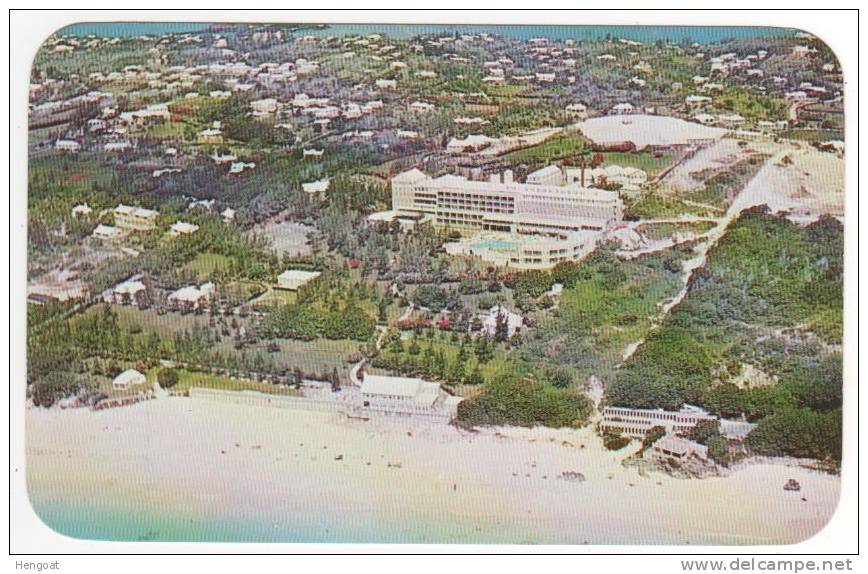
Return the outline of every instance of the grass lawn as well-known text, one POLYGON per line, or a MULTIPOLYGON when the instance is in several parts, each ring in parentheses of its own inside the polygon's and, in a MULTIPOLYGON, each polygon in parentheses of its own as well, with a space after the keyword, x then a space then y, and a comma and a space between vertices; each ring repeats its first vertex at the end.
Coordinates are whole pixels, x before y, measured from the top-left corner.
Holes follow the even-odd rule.
MULTIPOLYGON (((423 335, 419 336, 417 340, 420 349, 420 357, 430 345, 436 355, 442 350, 448 365, 456 361, 460 347, 460 342, 454 343, 449 340, 450 334, 446 333, 435 333, 434 338, 430 339, 423 335)), ((493 358, 489 361, 480 365, 480 369, 484 378, 488 379, 500 372, 515 359, 513 351, 502 346, 497 346, 493 358)), ((476 367, 478 361, 474 353, 474 347, 472 343, 467 348, 467 354, 468 358, 465 364, 465 371, 469 373, 476 367)), ((408 349, 411 343, 411 338, 403 339, 403 346, 404 350, 400 355, 409 355, 408 349)), ((373 368, 371 372, 383 374, 391 374, 389 370, 373 368)), ((385 349, 384 353, 394 356, 398 354, 385 349)))
POLYGON ((590 141, 580 134, 570 134, 568 135, 556 135, 537 145, 511 152, 505 155, 507 159, 518 162, 525 162, 536 161, 549 162, 574 156, 586 149, 590 149, 590 141))
POLYGON ((632 152, 603 152, 604 165, 618 165, 624 167, 635 167, 641 169, 647 173, 650 179, 654 177, 674 162, 677 157, 675 153, 664 153, 659 158, 650 153, 632 152))
MULTIPOLYGON (((194 387, 234 391, 254 391, 271 394, 298 395, 301 393, 292 389, 260 382, 242 379, 235 379, 221 375, 209 373, 193 372, 178 368, 179 381, 171 390, 176 391, 182 390, 186 391, 194 387)), ((148 377, 155 380, 158 369, 149 370, 148 377)))
POLYGON ((261 352, 266 359, 273 362, 276 366, 291 369, 297 367, 301 368, 305 373, 322 374, 331 373, 333 369, 337 368, 341 380, 345 381, 348 375, 350 357, 360 349, 360 342, 349 340, 340 340, 319 339, 311 341, 305 341, 285 339, 275 339, 279 349, 275 352, 268 352, 269 342, 264 341, 247 348, 247 353, 261 352))
POLYGON ((154 123, 148 127, 148 132, 150 136, 162 140, 179 140, 186 141, 185 134, 188 124, 181 122, 164 121, 154 123))
POLYGON ((276 305, 286 305, 294 303, 297 299, 298 296, 296 291, 292 291, 281 289, 272 289, 248 304, 251 306, 259 308, 262 307, 270 307, 276 305))
POLYGON ((199 253, 195 258, 184 266, 185 269, 194 272, 200 280, 209 279, 215 271, 226 271, 230 264, 231 258, 222 254, 210 253, 199 253))
POLYGON ((625 217, 639 219, 651 218, 672 218, 684 215, 706 217, 720 216, 710 209, 688 204, 676 198, 662 196, 652 191, 646 191, 628 205, 625 211, 625 217))
MULTIPOLYGON (((112 310, 117 313, 119 326, 129 329, 134 326, 140 327, 144 333, 153 332, 162 337, 171 337, 177 333, 191 330, 197 324, 203 326, 207 325, 209 317, 205 315, 198 316, 194 314, 183 315, 179 313, 167 313, 161 316, 153 309, 141 310, 134 306, 112 305, 112 310)), ((100 306, 90 308, 86 313, 101 312, 100 306)))
POLYGON ((702 234, 707 232, 716 225, 711 222, 701 222, 697 223, 652 223, 640 225, 636 230, 653 240, 662 240, 671 238, 675 233, 685 233, 702 234))

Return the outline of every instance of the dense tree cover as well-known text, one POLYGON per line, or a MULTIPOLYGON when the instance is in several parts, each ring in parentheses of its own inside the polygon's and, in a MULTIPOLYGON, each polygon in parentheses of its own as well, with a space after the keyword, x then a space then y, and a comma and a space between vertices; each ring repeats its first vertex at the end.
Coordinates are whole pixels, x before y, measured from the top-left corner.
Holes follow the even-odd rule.
POLYGON ((547 279, 542 282, 539 275, 531 280, 536 293, 556 282, 564 286, 557 312, 540 320, 521 347, 529 359, 544 359, 551 362, 571 366, 586 376, 592 374, 605 375, 619 362, 624 348, 645 335, 659 311, 657 303, 675 294, 679 287, 681 260, 689 255, 687 251, 679 250, 642 256, 631 260, 619 260, 608 247, 602 247, 582 262, 565 262, 558 265, 549 273, 541 274, 547 279))
POLYGON ((349 339, 365 341, 371 337, 376 327, 376 300, 378 296, 374 287, 363 283, 353 283, 347 278, 335 273, 326 273, 301 287, 295 303, 277 308, 268 317, 266 323, 266 332, 274 336, 305 340, 312 340, 322 337, 333 339, 349 339))
POLYGON ((719 421, 706 420, 701 422, 688 433, 688 438, 708 447, 708 456, 715 462, 723 466, 729 466, 732 460, 729 450, 729 445, 727 439, 721 435, 719 421))
POLYGON ((418 306, 430 309, 433 311, 438 312, 445 309, 456 310, 461 307, 461 299, 452 291, 436 285, 423 285, 417 288, 413 296, 413 300, 418 306))
POLYGON ((513 425, 530 427, 540 425, 554 428, 583 426, 593 409, 591 401, 573 389, 561 389, 518 372, 504 372, 486 381, 478 395, 464 400, 459 404, 458 419, 464 423, 476 425, 513 425))
POLYGON ((104 305, 65 320, 52 322, 37 332, 30 331, 28 338, 28 379, 33 380, 52 372, 69 371, 86 372, 86 359, 94 356, 126 360, 170 358, 181 361, 202 362, 210 357, 211 341, 206 333, 200 331, 180 332, 173 337, 161 337, 152 332, 146 332, 120 323, 117 314, 110 305, 104 305))
POLYGON ((171 368, 161 368, 157 374, 157 379, 160 386, 164 389, 168 389, 173 387, 178 384, 179 379, 178 370, 171 368))
MULTIPOLYGON (((827 217, 803 229, 762 209, 744 212, 710 253, 706 265, 694 274, 686 298, 670 313, 659 330, 652 332, 607 388, 606 397, 609 404, 676 409, 686 403, 699 404, 720 415, 758 421, 757 437, 750 442, 768 453, 777 448, 780 454, 803 452, 797 444, 806 442, 799 436, 805 425, 823 423, 824 436, 833 436, 830 427, 842 399, 841 353, 832 346, 841 340, 843 229, 838 222, 827 217), (754 365, 771 378, 769 382, 761 385, 734 385, 746 365, 754 365)), ((814 457, 835 459, 836 452, 825 439, 809 447, 814 457)))
POLYGON ((780 456, 789 456, 819 459, 835 464, 840 463, 842 444, 842 412, 840 408, 826 412, 818 412, 805 408, 789 408, 779 411, 761 420, 758 425, 748 436, 747 443, 754 452, 761 455, 780 456))
POLYGON ((136 273, 144 273, 167 286, 180 286, 195 281, 195 277, 183 273, 182 267, 200 254, 207 253, 228 257, 230 264, 215 274, 214 278, 219 284, 236 279, 247 279, 271 282, 282 269, 280 262, 276 255, 268 250, 268 245, 265 239, 255 236, 248 236, 236 227, 224 224, 214 215, 185 217, 201 226, 197 232, 167 240, 161 238, 159 232, 152 232, 139 238, 147 247, 139 256, 108 261, 86 277, 92 293, 99 293, 136 273))
POLYGON ((78 373, 62 370, 41 373, 32 379, 29 391, 29 395, 35 406, 49 407, 59 400, 68 397, 79 395, 93 389, 93 383, 78 373))

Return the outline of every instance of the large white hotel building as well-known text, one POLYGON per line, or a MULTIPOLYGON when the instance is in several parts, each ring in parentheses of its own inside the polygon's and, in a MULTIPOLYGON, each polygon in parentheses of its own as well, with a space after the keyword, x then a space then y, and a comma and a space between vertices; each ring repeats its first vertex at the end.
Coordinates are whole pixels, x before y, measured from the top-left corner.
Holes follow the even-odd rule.
POLYGON ((425 216, 438 226, 475 229, 489 231, 526 234, 541 234, 566 238, 575 232, 604 230, 622 219, 623 205, 617 192, 584 187, 576 183, 565 183, 563 172, 557 166, 550 166, 529 174, 525 183, 513 181, 512 172, 508 170, 501 175, 493 175, 488 181, 477 181, 454 175, 445 175, 433 178, 415 168, 392 177, 392 209, 400 216, 425 216))

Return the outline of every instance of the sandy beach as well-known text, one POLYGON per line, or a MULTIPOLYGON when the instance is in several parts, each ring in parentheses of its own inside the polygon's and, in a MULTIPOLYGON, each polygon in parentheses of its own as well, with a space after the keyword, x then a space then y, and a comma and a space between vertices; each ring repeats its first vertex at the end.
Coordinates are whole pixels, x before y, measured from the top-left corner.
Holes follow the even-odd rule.
POLYGON ((30 409, 27 413, 27 481, 31 501, 40 517, 57 531, 75 537, 127 540, 201 540, 283 542, 613 544, 771 544, 800 542, 822 529, 836 509, 840 478, 801 468, 769 463, 751 465, 720 478, 678 479, 656 472, 643 476, 620 462, 636 444, 618 453, 607 451, 592 430, 486 429, 474 434, 448 426, 401 419, 351 420, 340 414, 217 403, 174 397, 106 411, 30 409), (781 486, 791 477, 801 482, 801 492, 785 492, 781 486), (587 480, 577 483, 560 477, 563 471, 581 472, 587 480))

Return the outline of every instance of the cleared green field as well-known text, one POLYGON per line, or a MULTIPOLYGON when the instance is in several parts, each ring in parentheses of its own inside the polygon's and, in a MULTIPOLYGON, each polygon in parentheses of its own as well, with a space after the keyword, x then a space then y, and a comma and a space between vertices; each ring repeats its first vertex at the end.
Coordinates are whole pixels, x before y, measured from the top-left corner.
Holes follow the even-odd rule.
POLYGON ((649 153, 617 152, 603 152, 604 165, 618 165, 624 167, 633 167, 641 169, 647 173, 650 178, 655 176, 675 162, 677 155, 673 153, 665 153, 657 157, 649 153))
POLYGON ((188 124, 181 122, 176 122, 165 121, 155 123, 148 127, 148 132, 151 137, 157 138, 163 140, 181 140, 185 141, 189 138, 184 137, 188 129, 188 124))
POLYGON ((514 151, 506 154, 506 158, 517 162, 528 161, 540 161, 549 162, 574 156, 585 150, 590 149, 590 141, 580 135, 575 134, 554 136, 535 146, 514 151))
POLYGON ((272 289, 250 303, 254 307, 268 307, 276 305, 286 305, 294 303, 298 297, 297 292, 280 289, 272 289))
POLYGON ((346 380, 350 364, 350 359, 360 349, 360 343, 356 341, 319 339, 311 341, 304 341, 284 339, 278 339, 273 341, 277 346, 277 350, 273 352, 269 351, 269 344, 264 342, 248 348, 248 353, 261 352, 269 361, 273 361, 275 365, 291 369, 298 367, 306 373, 325 374, 331 373, 333 369, 337 369, 341 380, 346 380))
MULTIPOLYGON (((117 315, 119 324, 122 328, 129 329, 137 326, 144 332, 152 332, 161 337, 170 337, 178 333, 192 330, 195 325, 205 326, 208 322, 207 315, 197 316, 193 314, 185 315, 178 313, 168 313, 161 315, 152 309, 141 310, 132 306, 112 305, 112 309, 117 315)), ((99 305, 86 310, 86 314, 102 312, 99 305)))
MULTIPOLYGON (((172 391, 187 391, 192 387, 215 389, 231 391, 254 391, 263 393, 283 395, 301 395, 298 391, 284 387, 243 379, 235 379, 221 375, 208 373, 193 372, 182 369, 177 370, 179 376, 178 383, 172 387, 172 391)), ((148 372, 149 379, 156 379, 156 372, 158 368, 148 372)))
POLYGON ((195 273, 200 280, 211 278, 216 271, 227 271, 232 260, 230 257, 221 254, 211 253, 199 253, 193 260, 186 264, 184 268, 195 273))

